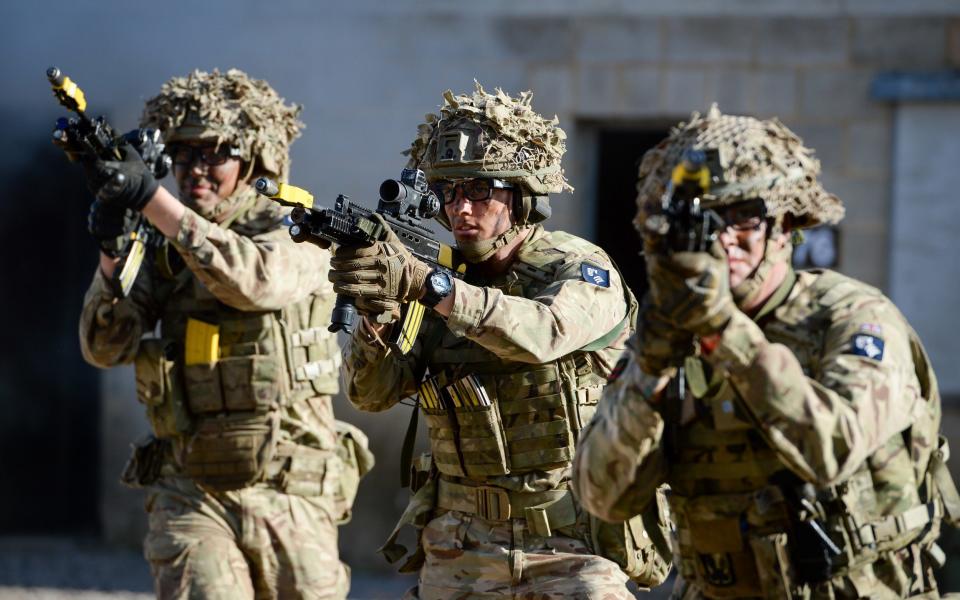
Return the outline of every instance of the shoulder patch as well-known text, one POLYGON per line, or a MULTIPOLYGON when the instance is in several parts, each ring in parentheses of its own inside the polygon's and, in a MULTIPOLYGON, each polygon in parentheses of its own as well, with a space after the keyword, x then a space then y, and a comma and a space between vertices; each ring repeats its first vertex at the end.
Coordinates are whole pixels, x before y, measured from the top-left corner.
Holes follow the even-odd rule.
POLYGON ((884 340, 876 336, 865 333, 859 333, 852 337, 847 353, 866 357, 874 360, 881 361, 883 357, 884 345, 884 340))
POLYGON ((609 287, 610 284, 609 271, 584 261, 581 265, 581 275, 583 280, 600 287, 609 287))

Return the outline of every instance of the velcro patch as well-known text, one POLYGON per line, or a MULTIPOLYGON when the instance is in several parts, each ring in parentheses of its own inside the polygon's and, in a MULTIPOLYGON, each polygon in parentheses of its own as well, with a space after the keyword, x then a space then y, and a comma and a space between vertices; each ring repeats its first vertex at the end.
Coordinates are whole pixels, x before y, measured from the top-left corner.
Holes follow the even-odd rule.
POLYGON ((584 281, 591 283, 600 287, 609 287, 610 283, 609 276, 609 271, 586 262, 581 263, 581 274, 584 281))
POLYGON ((850 347, 847 352, 854 355, 862 356, 879 361, 883 359, 884 343, 883 339, 873 335, 862 333, 853 336, 850 343, 850 347))

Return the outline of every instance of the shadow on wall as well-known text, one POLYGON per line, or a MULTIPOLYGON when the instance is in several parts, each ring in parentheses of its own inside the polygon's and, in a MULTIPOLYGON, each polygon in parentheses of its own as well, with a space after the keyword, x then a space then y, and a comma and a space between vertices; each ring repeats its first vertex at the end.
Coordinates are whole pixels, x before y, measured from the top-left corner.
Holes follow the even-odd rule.
POLYGON ((0 474, 0 488, 14 493, 0 494, 0 534, 95 533, 97 529, 98 433, 96 372, 83 362, 77 340, 77 321, 82 300, 96 257, 96 245, 86 234, 86 216, 90 199, 78 167, 67 162, 61 151, 35 134, 28 144, 9 144, 18 150, 17 156, 5 156, 0 166, 6 190, 0 209, 0 236, 5 251, 0 256, 0 275, 5 293, 0 294, 0 313, 5 317, 0 336, 3 359, 0 363, 0 453, 4 458, 0 474))

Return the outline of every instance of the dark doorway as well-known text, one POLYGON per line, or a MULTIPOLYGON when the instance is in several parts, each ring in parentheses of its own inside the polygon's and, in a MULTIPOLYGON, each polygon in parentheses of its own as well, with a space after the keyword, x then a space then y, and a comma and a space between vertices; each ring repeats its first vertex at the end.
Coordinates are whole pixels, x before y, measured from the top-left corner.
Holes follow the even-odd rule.
POLYGON ((667 136, 668 127, 610 127, 597 128, 597 185, 596 192, 597 222, 596 242, 608 252, 620 268, 629 286, 639 300, 647 290, 644 261, 640 254, 640 241, 633 224, 636 211, 636 195, 637 173, 640 161, 644 153, 667 136))
POLYGON ((48 131, 32 132, 28 142, 7 146, 18 150, 0 165, 6 190, 0 209, 0 234, 5 250, 0 257, 0 272, 3 282, 0 309, 5 318, 0 334, 3 359, 0 363, 0 485, 0 534, 96 534, 98 526, 97 502, 99 467, 98 422, 98 381, 96 370, 83 362, 77 338, 78 319, 84 293, 95 270, 97 248, 86 232, 86 214, 90 200, 79 165, 69 164, 63 154, 46 141, 48 131))

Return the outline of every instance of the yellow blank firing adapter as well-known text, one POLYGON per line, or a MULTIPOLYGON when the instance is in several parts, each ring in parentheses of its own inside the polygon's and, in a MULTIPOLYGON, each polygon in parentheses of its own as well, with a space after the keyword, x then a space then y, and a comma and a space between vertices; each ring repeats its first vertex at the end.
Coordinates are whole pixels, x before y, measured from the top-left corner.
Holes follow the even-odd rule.
POLYGON ((56 67, 50 67, 47 71, 47 76, 53 88, 53 93, 61 104, 70 110, 74 110, 81 113, 85 111, 86 107, 86 102, 84 92, 70 78, 66 76, 56 67))
POLYGON ((675 187, 680 187, 682 184, 690 182, 696 184, 704 193, 710 190, 710 172, 707 166, 705 153, 701 150, 688 149, 684 152, 681 160, 674 169, 671 174, 671 181, 675 187))
POLYGON ((306 190, 289 184, 279 183, 270 179, 265 177, 260 177, 255 183, 255 187, 257 192, 283 204, 291 206, 301 206, 308 209, 312 209, 314 199, 312 194, 306 190))

